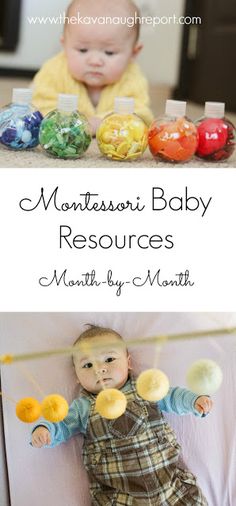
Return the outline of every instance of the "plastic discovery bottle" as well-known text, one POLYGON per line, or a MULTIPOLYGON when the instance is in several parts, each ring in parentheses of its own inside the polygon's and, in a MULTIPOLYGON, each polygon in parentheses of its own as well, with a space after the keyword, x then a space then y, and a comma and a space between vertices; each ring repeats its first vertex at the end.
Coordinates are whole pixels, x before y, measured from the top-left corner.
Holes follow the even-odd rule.
POLYGON ((46 115, 41 124, 39 136, 40 144, 45 151, 45 152, 54 157, 65 159, 75 159, 81 157, 88 148, 91 142, 91 133, 89 124, 87 118, 77 110, 78 104, 78 96, 74 95, 58 94, 58 100, 57 109, 50 112, 46 115))
POLYGON ((206 102, 205 107, 204 116, 198 120, 196 122, 199 138, 198 146, 196 154, 198 157, 210 161, 223 161, 229 158, 232 154, 235 148, 235 144, 236 134, 234 125, 229 120, 225 118, 225 104, 221 102, 206 102))
POLYGON ((147 135, 148 129, 144 121, 139 116, 134 113, 134 99, 127 97, 116 97, 114 105, 114 113, 109 114, 105 117, 97 131, 97 141, 101 153, 110 159, 122 161, 123 160, 134 160, 141 156, 147 147, 147 135))
POLYGON ((0 142, 9 149, 21 150, 33 148, 39 144, 39 130, 41 122, 43 118, 42 114, 31 106, 32 94, 32 90, 28 88, 14 88, 12 94, 12 103, 0 110, 0 142))
POLYGON ((156 118, 150 127, 148 137, 150 151, 157 160, 176 163, 185 162, 191 159, 197 149, 198 139, 197 129, 193 123, 185 116, 186 112, 186 102, 171 100, 166 100, 165 117, 156 118))

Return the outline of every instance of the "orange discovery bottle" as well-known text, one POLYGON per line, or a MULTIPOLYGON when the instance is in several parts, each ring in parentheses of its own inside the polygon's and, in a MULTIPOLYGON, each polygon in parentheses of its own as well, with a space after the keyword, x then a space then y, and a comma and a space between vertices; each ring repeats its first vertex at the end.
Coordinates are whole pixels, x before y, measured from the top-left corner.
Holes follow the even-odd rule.
POLYGON ((148 137, 149 147, 152 154, 157 160, 175 163, 185 162, 191 159, 197 149, 198 141, 198 134, 195 125, 185 116, 186 110, 186 102, 182 101, 166 100, 165 117, 156 118, 150 127, 148 137))

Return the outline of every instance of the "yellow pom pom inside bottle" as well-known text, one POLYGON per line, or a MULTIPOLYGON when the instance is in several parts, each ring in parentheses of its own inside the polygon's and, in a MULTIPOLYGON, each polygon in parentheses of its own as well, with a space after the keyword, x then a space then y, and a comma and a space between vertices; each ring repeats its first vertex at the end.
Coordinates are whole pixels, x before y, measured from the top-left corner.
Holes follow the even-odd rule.
POLYGON ((115 97, 114 112, 105 117, 97 131, 97 141, 101 153, 110 159, 120 161, 131 161, 136 159, 143 154, 147 146, 147 139, 148 129, 144 121, 139 116, 134 113, 134 99, 127 97, 115 97))

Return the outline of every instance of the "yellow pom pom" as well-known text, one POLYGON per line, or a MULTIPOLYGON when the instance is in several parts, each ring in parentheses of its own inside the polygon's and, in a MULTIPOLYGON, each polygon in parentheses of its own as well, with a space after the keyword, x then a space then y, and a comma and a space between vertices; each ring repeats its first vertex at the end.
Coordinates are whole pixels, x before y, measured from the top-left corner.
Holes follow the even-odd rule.
POLYGON ((103 417, 109 419, 115 419, 119 417, 124 413, 126 409, 127 401, 125 395, 120 391, 116 389, 107 389, 100 392, 97 397, 95 407, 96 411, 103 417))
POLYGON ((35 422, 41 415, 41 406, 39 402, 35 399, 31 397, 21 399, 17 404, 16 407, 16 414, 17 416, 22 422, 29 423, 35 422))
POLYGON ((137 379, 136 385, 138 394, 139 396, 148 401, 153 402, 158 401, 165 397, 168 392, 169 388, 169 382, 168 378, 165 373, 160 370, 156 369, 150 369, 141 373, 137 379))
POLYGON ((56 423, 61 421, 67 416, 69 408, 68 404, 64 397, 61 396, 57 394, 53 394, 46 397, 45 397, 43 401, 41 406, 42 416, 47 420, 51 422, 56 423))
POLYGON ((1 355, 0 358, 0 362, 1 362, 6 365, 8 365, 12 363, 13 361, 13 356, 10 354, 4 354, 6 355, 1 355))

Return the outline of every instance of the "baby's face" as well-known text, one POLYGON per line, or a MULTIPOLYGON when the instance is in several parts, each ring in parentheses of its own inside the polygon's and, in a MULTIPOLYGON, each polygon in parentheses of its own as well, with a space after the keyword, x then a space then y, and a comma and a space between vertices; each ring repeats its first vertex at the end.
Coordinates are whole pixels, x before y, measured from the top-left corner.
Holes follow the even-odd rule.
POLYGON ((130 358, 124 343, 118 338, 112 334, 107 334, 103 336, 99 336, 82 340, 76 347, 78 351, 74 356, 75 370, 80 384, 88 391, 95 394, 99 392, 104 388, 120 388, 126 383, 130 366, 130 358))
POLYGON ((75 25, 67 25, 63 42, 69 71, 73 78, 84 83, 88 87, 100 88, 118 81, 137 52, 139 48, 135 43, 135 30, 123 25, 101 25, 97 24, 93 25, 88 25, 77 24, 75 25))

